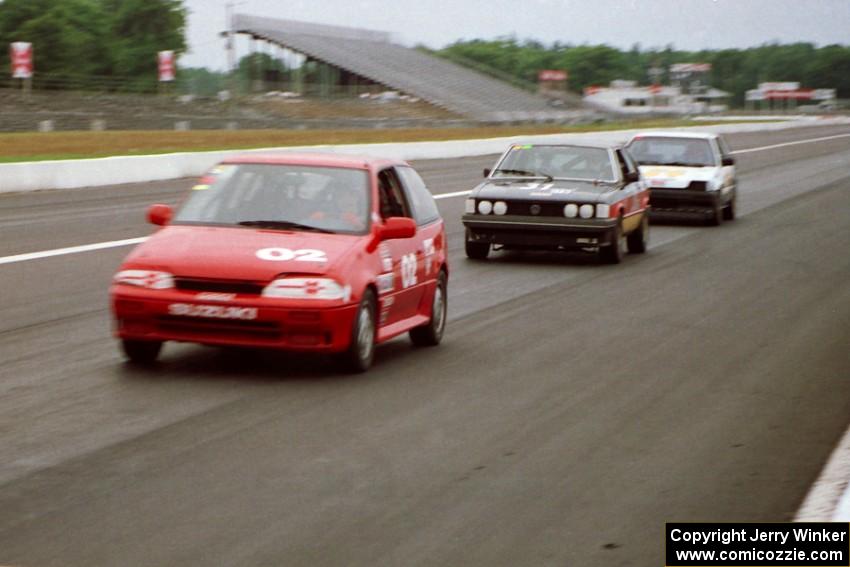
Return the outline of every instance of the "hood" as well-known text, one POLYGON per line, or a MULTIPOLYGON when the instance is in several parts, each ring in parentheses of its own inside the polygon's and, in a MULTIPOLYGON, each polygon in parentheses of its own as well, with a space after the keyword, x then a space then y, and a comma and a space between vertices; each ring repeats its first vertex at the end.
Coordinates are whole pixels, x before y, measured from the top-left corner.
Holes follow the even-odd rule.
POLYGON ((658 165, 642 165, 639 168, 642 175, 651 186, 667 187, 674 188, 685 188, 693 181, 700 181, 707 182, 719 178, 720 172, 720 168, 712 166, 700 167, 662 166, 658 165))
POLYGON ((538 180, 492 180, 484 182, 473 191, 472 197, 480 199, 505 200, 525 200, 544 201, 548 200, 597 203, 603 195, 616 190, 618 186, 607 183, 594 183, 589 181, 567 180, 556 179, 552 181, 538 180))
POLYGON ((349 235, 280 231, 245 228, 173 225, 161 229, 134 250, 125 261, 125 265, 166 271, 176 276, 201 278, 267 281, 282 273, 326 274, 332 266, 340 261, 362 237, 349 235))

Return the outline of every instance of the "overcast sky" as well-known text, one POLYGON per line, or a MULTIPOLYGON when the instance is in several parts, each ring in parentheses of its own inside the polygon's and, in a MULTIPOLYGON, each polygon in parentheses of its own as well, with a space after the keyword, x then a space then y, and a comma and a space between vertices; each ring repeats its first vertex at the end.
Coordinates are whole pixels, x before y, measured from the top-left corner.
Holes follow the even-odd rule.
MULTIPOLYGON (((820 45, 835 44, 850 45, 850 0, 462 0, 430 2, 418 0, 235 0, 235 11, 247 14, 380 30, 393 32, 397 41, 411 46, 418 43, 437 49, 460 39, 490 39, 511 34, 520 39, 534 39, 545 43, 606 44, 626 49, 639 42, 643 48, 662 47, 670 43, 677 48, 695 50, 704 48, 747 47, 775 41, 784 43, 806 41, 820 45)), ((180 65, 223 69, 226 65, 224 41, 216 35, 225 28, 225 0, 184 0, 190 11, 188 31, 189 53, 182 57, 180 65)), ((248 54, 247 41, 241 40, 237 48, 240 56, 248 54)))

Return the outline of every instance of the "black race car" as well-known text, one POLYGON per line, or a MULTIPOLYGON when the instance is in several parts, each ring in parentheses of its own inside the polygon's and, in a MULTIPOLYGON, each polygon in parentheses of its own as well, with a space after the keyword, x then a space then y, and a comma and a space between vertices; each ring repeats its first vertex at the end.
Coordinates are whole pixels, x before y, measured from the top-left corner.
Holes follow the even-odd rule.
POLYGON ((648 218, 649 192, 633 159, 621 146, 606 144, 514 144, 502 155, 493 170, 484 169, 486 180, 475 188, 467 199, 462 221, 466 229, 466 255, 472 259, 485 259, 493 246, 512 249, 538 249, 561 250, 596 249, 603 260, 610 263, 620 263, 626 248, 632 253, 643 253, 647 246, 649 230, 648 218))

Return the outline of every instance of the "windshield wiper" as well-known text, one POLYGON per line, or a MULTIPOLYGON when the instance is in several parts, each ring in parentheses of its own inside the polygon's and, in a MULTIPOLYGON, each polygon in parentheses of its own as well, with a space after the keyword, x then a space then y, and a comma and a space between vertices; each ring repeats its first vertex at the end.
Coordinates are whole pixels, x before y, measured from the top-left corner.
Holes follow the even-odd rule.
POLYGON ((665 162, 658 165, 668 166, 691 167, 705 167, 701 164, 684 162, 675 161, 673 162, 665 162))
POLYGON ((526 170, 514 169, 496 169, 493 173, 502 173, 510 175, 531 176, 536 176, 538 175, 534 172, 526 170))
POLYGON ((493 172, 496 173, 504 173, 510 175, 515 175, 537 177, 543 177, 548 181, 552 181, 553 177, 547 174, 534 172, 533 171, 514 169, 498 169, 493 172))
POLYGON ((289 229, 293 229, 326 233, 330 234, 334 234, 334 231, 328 230, 315 226, 302 224, 292 221, 270 220, 247 220, 236 223, 241 226, 268 228, 289 229))

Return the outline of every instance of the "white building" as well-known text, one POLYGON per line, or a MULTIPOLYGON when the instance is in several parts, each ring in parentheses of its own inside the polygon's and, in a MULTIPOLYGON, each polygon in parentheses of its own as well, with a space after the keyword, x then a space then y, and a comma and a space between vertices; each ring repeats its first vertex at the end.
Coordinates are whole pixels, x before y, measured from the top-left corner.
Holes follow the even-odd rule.
POLYGON ((699 94, 684 94, 679 86, 638 86, 636 81, 614 80, 609 87, 589 87, 585 89, 584 101, 590 105, 604 111, 636 115, 657 113, 676 114, 686 114, 720 112, 727 109, 726 101, 731 95, 727 92, 711 88, 699 94))

